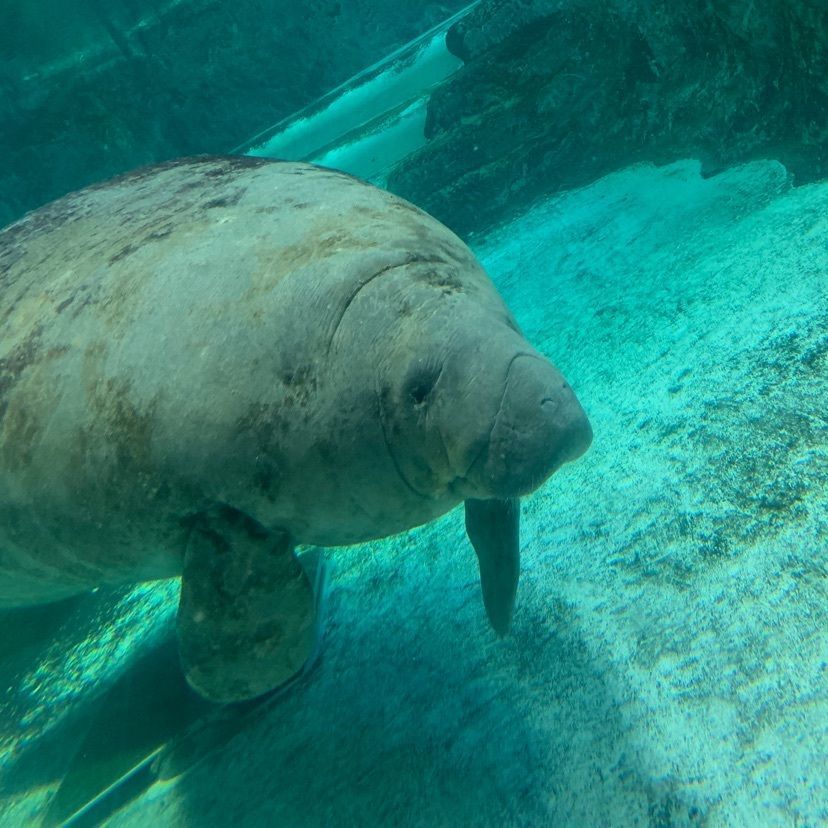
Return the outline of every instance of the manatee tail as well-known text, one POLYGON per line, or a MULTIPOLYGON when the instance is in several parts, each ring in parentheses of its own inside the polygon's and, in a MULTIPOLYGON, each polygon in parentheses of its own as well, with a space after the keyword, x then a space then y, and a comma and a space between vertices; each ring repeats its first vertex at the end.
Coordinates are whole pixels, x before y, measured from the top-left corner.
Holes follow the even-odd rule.
POLYGON ((465 504, 465 522, 467 534, 478 557, 484 605, 491 625, 498 635, 502 636, 509 632, 519 577, 519 517, 520 507, 518 498, 504 499, 466 499, 465 504))

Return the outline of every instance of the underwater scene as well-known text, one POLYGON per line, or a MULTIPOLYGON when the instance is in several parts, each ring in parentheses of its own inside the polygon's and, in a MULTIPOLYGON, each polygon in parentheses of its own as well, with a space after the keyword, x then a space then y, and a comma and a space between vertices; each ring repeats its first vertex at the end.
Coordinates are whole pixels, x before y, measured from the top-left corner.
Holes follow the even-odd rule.
POLYGON ((0 9, 0 606, 0 826, 423 826, 642 826, 828 826, 828 5, 822 0, 477 0, 308 0, 82 0, 7 0, 0 9))

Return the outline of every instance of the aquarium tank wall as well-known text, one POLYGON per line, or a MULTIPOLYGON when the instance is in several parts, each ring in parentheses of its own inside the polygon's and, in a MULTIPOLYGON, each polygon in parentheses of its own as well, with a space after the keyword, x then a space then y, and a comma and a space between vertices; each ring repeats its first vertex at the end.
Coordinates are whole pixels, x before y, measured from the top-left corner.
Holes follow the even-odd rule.
POLYGON ((342 3, 335 0, 299 4, 283 0, 224 3, 219 0, 161 0, 153 2, 83 0, 71 6, 61 2, 13 2, 0 9, 0 104, 2 108, 2 202, 0 216, 4 225, 24 212, 66 192, 139 165, 183 155, 228 151, 261 129, 284 118, 460 9, 465 3, 410 2, 395 8, 379 0, 342 3))
POLYGON ((822 0, 493 0, 430 2, 239 0, 5 0, 0 15, 0 389, 0 824, 11 826, 624 826, 828 826, 828 5, 822 0))

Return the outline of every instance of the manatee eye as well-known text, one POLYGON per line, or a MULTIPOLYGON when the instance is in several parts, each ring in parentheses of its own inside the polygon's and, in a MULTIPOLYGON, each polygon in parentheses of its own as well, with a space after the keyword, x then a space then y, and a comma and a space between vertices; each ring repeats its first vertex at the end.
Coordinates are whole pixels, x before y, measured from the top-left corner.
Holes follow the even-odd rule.
POLYGON ((440 366, 423 365, 419 364, 411 369, 405 383, 405 394, 415 406, 423 405, 436 384, 442 370, 440 366))

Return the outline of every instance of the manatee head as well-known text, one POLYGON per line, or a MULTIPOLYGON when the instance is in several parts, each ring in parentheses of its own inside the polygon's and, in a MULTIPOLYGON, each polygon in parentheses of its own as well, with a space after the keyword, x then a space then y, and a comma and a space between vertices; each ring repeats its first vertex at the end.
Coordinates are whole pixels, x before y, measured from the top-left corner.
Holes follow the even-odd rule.
POLYGON ((412 489, 424 495, 442 497, 448 493, 458 499, 518 497, 535 489, 563 464, 582 455, 592 440, 591 426, 573 391, 557 368, 526 341, 505 305, 487 280, 483 283, 471 278, 462 283, 463 289, 436 297, 422 297, 394 332, 395 341, 381 365, 383 394, 381 409, 385 438, 399 472, 412 489))

